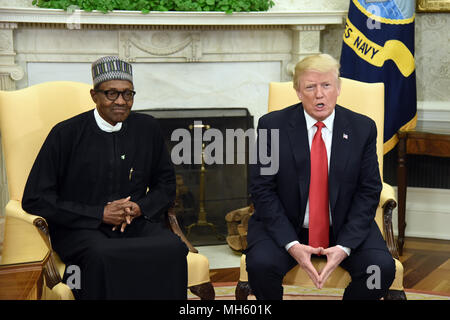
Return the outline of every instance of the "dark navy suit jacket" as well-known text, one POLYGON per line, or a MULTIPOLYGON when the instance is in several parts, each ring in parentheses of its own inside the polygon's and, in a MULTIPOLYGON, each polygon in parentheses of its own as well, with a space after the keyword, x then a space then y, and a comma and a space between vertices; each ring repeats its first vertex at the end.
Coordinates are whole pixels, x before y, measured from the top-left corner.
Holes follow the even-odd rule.
MULTIPOLYGON (((336 105, 329 170, 329 197, 333 231, 330 237, 330 244, 338 244, 352 249, 363 248, 386 248, 386 244, 374 219, 382 187, 376 150, 377 129, 374 121, 365 116, 336 105)), ((300 239, 309 193, 310 171, 310 152, 305 118, 302 104, 300 103, 281 110, 269 113, 260 118, 257 129, 279 129, 279 171, 272 175, 261 175, 262 164, 258 163, 250 166, 250 193, 255 206, 255 212, 249 221, 248 234, 248 250, 258 241, 272 239, 279 247, 283 247, 289 242, 300 239)), ((268 138, 268 151, 272 142, 268 138)), ((271 137, 270 133, 266 136, 271 137)))

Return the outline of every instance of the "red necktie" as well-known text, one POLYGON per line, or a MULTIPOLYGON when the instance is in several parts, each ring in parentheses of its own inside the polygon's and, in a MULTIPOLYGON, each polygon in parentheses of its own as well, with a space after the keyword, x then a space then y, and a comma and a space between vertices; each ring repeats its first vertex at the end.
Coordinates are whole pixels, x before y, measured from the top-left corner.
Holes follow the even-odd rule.
POLYGON ((309 197, 309 245, 313 247, 320 247, 327 248, 329 244, 329 207, 328 184, 328 166, 327 153, 324 141, 323 142, 321 131, 325 125, 321 122, 318 122, 314 125, 318 128, 314 136, 311 147, 310 160, 311 158, 311 171, 309 197))

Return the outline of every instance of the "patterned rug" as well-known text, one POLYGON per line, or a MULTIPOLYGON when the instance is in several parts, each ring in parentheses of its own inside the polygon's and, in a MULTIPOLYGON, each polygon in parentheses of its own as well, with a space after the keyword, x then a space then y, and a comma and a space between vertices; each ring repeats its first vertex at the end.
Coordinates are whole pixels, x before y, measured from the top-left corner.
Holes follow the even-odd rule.
MULTIPOLYGON (((284 286, 284 293, 283 300, 341 300, 343 295, 344 289, 325 288, 320 290, 315 288, 310 288, 294 286, 284 286)), ((441 293, 427 292, 407 289, 405 292, 408 300, 450 300, 450 293, 441 293)), ((235 300, 235 293, 236 283, 215 283, 214 285, 216 297, 216 300, 235 300)), ((193 300, 198 300, 199 298, 188 291, 188 299, 193 300)), ((255 300, 255 296, 250 295, 248 300, 255 300)))

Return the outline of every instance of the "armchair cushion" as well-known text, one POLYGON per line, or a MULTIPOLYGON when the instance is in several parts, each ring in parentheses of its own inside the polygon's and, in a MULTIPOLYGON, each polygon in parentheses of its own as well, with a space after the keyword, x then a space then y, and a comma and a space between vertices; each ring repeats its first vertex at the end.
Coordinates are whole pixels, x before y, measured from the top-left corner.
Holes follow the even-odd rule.
POLYGON ((209 262, 207 258, 202 254, 198 253, 189 252, 187 256, 188 266, 188 287, 196 286, 199 285, 210 282, 209 266, 209 262))

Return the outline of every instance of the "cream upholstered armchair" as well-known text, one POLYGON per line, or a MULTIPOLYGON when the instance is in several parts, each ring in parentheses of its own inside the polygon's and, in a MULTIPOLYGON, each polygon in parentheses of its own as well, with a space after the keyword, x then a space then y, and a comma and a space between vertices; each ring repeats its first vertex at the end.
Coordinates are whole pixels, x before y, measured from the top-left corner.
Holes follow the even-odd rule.
MULTIPOLYGON (((365 83, 341 77, 341 93, 337 100, 338 104, 351 110, 368 116, 376 122, 378 134, 377 139, 377 153, 381 176, 383 172, 383 140, 384 118, 384 83, 365 83)), ((394 281, 385 299, 406 299, 403 286, 403 267, 398 258, 397 246, 394 240, 392 221, 392 212, 396 205, 395 192, 391 186, 383 182, 383 187, 375 219, 384 236, 389 250, 395 260, 396 272, 394 281)), ((291 82, 274 83, 269 84, 268 112, 278 110, 299 102, 298 98, 291 82)), ((307 287, 315 287, 306 273, 297 265, 288 272, 283 280, 283 284, 307 287)), ((246 270, 245 255, 241 256, 240 276, 236 291, 236 299, 245 300, 251 291, 246 270)), ((339 266, 330 276, 324 286, 328 288, 345 288, 351 280, 349 274, 339 266)), ((327 262, 323 259, 313 258, 313 264, 317 270, 322 270, 327 262)))
MULTIPOLYGON (((21 245, 34 241, 35 250, 39 250, 43 255, 47 254, 47 259, 44 268, 44 281, 42 291, 42 299, 75 299, 69 287, 61 281, 66 267, 52 248, 47 224, 44 218, 24 212, 21 206, 21 201, 25 184, 34 161, 46 137, 53 126, 59 122, 95 107, 89 93, 91 86, 83 83, 59 81, 35 85, 25 89, 14 91, 0 91, 0 128, 10 199, 6 207, 6 219, 18 219, 26 222, 27 228, 16 230, 14 235, 8 235, 8 239, 18 239, 4 244, 5 250, 13 255, 26 255, 19 260, 27 262, 29 250, 24 250, 21 245), (34 240, 27 239, 44 239, 37 244, 34 240)), ((214 299, 215 295, 213 286, 210 281, 208 259, 202 255, 187 241, 179 227, 173 210, 169 210, 167 220, 173 232, 179 235, 189 248, 187 259, 188 265, 188 286, 193 293, 204 299, 214 299)))

